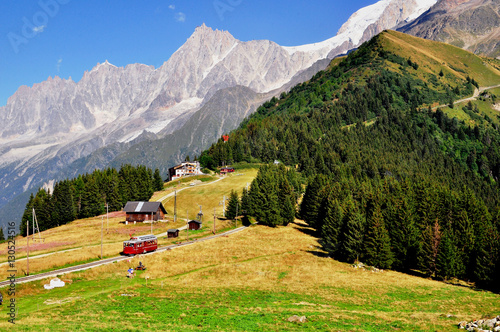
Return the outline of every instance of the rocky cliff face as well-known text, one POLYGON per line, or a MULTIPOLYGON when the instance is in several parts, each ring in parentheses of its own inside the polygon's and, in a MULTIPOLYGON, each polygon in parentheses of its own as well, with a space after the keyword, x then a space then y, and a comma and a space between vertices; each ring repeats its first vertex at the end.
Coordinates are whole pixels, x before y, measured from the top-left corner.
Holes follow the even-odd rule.
POLYGON ((403 32, 408 33, 423 38, 449 43, 475 53, 495 57, 500 57, 500 2, 493 0, 441 0, 427 12, 414 21, 397 29, 403 32))
POLYGON ((259 103, 307 79, 328 65, 330 59, 360 45, 377 33, 418 15, 433 4, 436 0, 383 0, 355 13, 333 38, 320 43, 295 47, 283 47, 273 42, 264 40, 243 42, 236 39, 227 31, 214 30, 204 25, 198 27, 190 38, 160 68, 139 64, 117 67, 106 61, 85 73, 79 82, 56 77, 30 87, 21 86, 4 107, 0 107, 0 121, 4 124, 0 129, 0 208, 14 197, 49 180, 73 176, 97 167, 103 167, 117 160, 125 162, 146 164, 164 169, 187 154, 199 152, 222 134, 235 128, 243 118, 255 110, 259 103), (161 151, 167 154, 153 163, 152 157, 134 151, 161 151), (146 148, 135 145, 147 141, 146 148), (217 105, 225 106, 224 113, 217 105))

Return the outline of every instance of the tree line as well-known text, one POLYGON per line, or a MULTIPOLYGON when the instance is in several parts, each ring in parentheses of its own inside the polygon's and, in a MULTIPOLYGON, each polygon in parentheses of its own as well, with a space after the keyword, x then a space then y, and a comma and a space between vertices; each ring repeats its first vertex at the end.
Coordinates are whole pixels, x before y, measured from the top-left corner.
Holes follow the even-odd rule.
POLYGON ((310 180, 300 207, 300 217, 318 231, 323 248, 333 257, 342 261, 351 262, 358 260, 380 268, 390 268, 402 271, 419 270, 429 276, 435 276, 443 279, 456 278, 476 281, 489 286, 497 286, 499 280, 500 234, 499 209, 490 211, 483 200, 477 197, 472 190, 465 188, 460 191, 451 190, 447 185, 425 180, 387 178, 381 181, 366 179, 362 181, 352 178, 347 178, 337 181, 328 176, 318 175, 310 180))
POLYGON ((148 201, 156 190, 163 190, 163 181, 157 168, 153 173, 152 169, 142 166, 123 165, 118 172, 115 168, 108 168, 104 170, 96 170, 89 174, 80 175, 73 179, 69 179, 56 182, 52 192, 41 187, 35 195, 31 195, 24 212, 20 226, 20 232, 25 237, 27 233, 26 227, 28 220, 31 224, 34 208, 38 224, 41 231, 62 225, 77 219, 97 216, 106 212, 106 203, 109 211, 118 211, 129 201, 148 201))

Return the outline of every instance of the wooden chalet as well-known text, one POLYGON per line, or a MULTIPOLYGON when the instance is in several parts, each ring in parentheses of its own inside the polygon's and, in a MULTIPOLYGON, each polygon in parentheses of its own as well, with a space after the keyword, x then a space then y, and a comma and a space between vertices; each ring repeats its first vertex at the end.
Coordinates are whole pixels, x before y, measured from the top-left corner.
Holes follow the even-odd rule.
POLYGON ((202 222, 197 220, 190 220, 188 223, 188 229, 191 230, 197 230, 201 229, 202 225, 202 222))
POLYGON ((177 238, 179 235, 179 229, 169 229, 167 232, 168 238, 177 238))
POLYGON ((220 173, 221 175, 225 175, 229 173, 233 173, 235 171, 233 167, 223 167, 222 169, 221 167, 220 173))
POLYGON ((200 163, 196 161, 194 162, 184 162, 179 165, 169 168, 169 178, 171 181, 177 179, 187 176, 200 175, 204 174, 201 172, 200 163))
POLYGON ((165 215, 167 213, 164 207, 161 202, 127 202, 123 211, 126 212, 126 222, 135 222, 154 221, 163 220, 165 215))

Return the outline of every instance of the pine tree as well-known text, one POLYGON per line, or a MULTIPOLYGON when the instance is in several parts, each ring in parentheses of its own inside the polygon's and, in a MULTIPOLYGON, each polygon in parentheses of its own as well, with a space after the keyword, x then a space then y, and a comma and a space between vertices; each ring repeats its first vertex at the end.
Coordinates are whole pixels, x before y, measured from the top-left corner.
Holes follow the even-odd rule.
POLYGON ((20 227, 20 233, 23 237, 27 235, 27 229, 28 223, 32 222, 33 215, 34 197, 33 193, 32 193, 26 206, 21 220, 20 227))
POLYGON ((273 170, 277 173, 278 181, 278 199, 279 203, 281 220, 280 224, 285 226, 294 221, 296 212, 295 205, 296 202, 294 194, 294 189, 290 183, 287 177, 287 173, 286 169, 283 165, 279 165, 276 170, 273 170))
POLYGON ((420 245, 418 259, 418 264, 420 269, 425 273, 431 277, 436 271, 436 263, 438 252, 439 244, 441 240, 441 231, 439 223, 437 218, 433 226, 427 226, 421 235, 420 245))
POLYGON ((273 227, 283 224, 283 219, 279 204, 278 188, 279 184, 276 173, 271 169, 276 166, 269 166, 265 165, 260 167, 256 178, 252 182, 249 196, 251 201, 253 215, 261 224, 273 227))
POLYGON ((0 227, 0 242, 1 242, 5 241, 5 237, 3 229, 3 227, 0 227))
POLYGON ((105 201, 108 205, 108 211, 119 211, 122 206, 121 199, 119 173, 114 169, 110 169, 106 171, 107 175, 107 187, 105 193, 105 201))
MULTIPOLYGON (((33 201, 33 207, 35 210, 36 221, 38 222, 39 231, 43 231, 54 227, 51 217, 52 206, 51 201, 51 196, 49 192, 42 188, 37 193, 33 201)), ((32 229, 29 231, 33 231, 32 229)))
POLYGON ((89 177, 85 185, 85 189, 84 193, 82 197, 81 205, 80 218, 87 218, 97 216, 104 212, 104 203, 102 199, 99 194, 99 192, 96 181, 93 177, 89 177))
POLYGON ((52 209, 52 227, 63 225, 76 219, 76 214, 75 207, 71 185, 69 181, 63 181, 56 183, 52 197, 53 204, 52 209))
POLYGON ((439 244, 439 249, 436 258, 436 276, 437 276, 443 279, 448 279, 456 276, 456 261, 457 263, 456 249, 453 244, 452 235, 451 231, 445 230, 442 235, 441 240, 439 244))
POLYGON ((363 218, 351 197, 348 201, 345 209, 344 222, 345 227, 343 231, 343 238, 339 250, 339 258, 348 262, 353 262, 361 257, 364 231, 364 223, 363 218))
POLYGON ((231 190, 231 191, 227 207, 226 208, 225 215, 227 219, 231 219, 232 220, 236 218, 237 217, 237 213, 240 214, 241 210, 241 204, 239 200, 238 194, 233 190, 231 190))
POLYGON ((390 205, 394 210, 394 221, 387 220, 386 225, 387 229, 390 230, 391 244, 394 257, 393 268, 401 270, 408 270, 417 268, 417 259, 419 244, 418 245, 419 235, 415 221, 415 209, 411 200, 411 192, 407 192, 402 194, 407 197, 402 197, 391 205, 390 205))
POLYGON ((367 231, 364 242, 364 260, 367 264, 381 268, 387 269, 391 268, 393 260, 389 235, 384 223, 382 212, 379 205, 376 205, 372 215, 367 221, 367 231))
POLYGON ((85 190, 85 183, 81 174, 75 179, 73 181, 74 197, 75 209, 77 216, 79 216, 81 212, 81 203, 83 194, 85 190))
POLYGON ((322 199, 320 193, 326 182, 326 177, 323 175, 318 175, 315 177, 310 179, 305 192, 302 202, 300 206, 300 217, 312 227, 315 228, 316 226, 315 224, 321 203, 322 199))
POLYGON ((321 242, 323 247, 331 256, 335 257, 337 253, 338 249, 340 245, 340 235, 343 228, 343 213, 342 209, 340 205, 336 199, 330 199, 326 202, 324 222, 322 228, 322 240, 321 242))
POLYGON ((160 174, 160 172, 158 168, 156 168, 154 174, 154 189, 155 191, 159 191, 163 190, 163 186, 164 184, 160 174))
POLYGON ((252 211, 250 198, 248 189, 246 188, 247 187, 243 188, 241 199, 241 211, 243 216, 251 215, 253 214, 252 211))

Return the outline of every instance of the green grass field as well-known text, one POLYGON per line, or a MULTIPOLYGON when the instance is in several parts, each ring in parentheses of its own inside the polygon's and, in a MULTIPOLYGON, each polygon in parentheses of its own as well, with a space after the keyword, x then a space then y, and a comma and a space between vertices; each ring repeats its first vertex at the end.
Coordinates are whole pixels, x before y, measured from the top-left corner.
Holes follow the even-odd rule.
MULTIPOLYGON (((18 285, 18 317, 16 329, 30 331, 108 331, 112 330, 127 331, 151 330, 172 331, 281 331, 285 330, 356 331, 455 331, 457 322, 496 316, 500 311, 500 295, 390 271, 378 273, 357 269, 348 264, 338 262, 326 256, 318 246, 317 239, 309 234, 311 230, 299 222, 286 227, 270 228, 262 226, 253 226, 241 233, 165 252, 121 262, 60 277, 69 282, 65 287, 47 291, 41 286, 49 280, 18 285), (149 268, 132 279, 125 278, 126 269, 137 264, 140 259, 149 268), (294 315, 306 316, 307 320, 303 323, 288 322, 288 318, 294 315)), ((14 330, 5 318, 0 323, 0 329, 14 330)))

